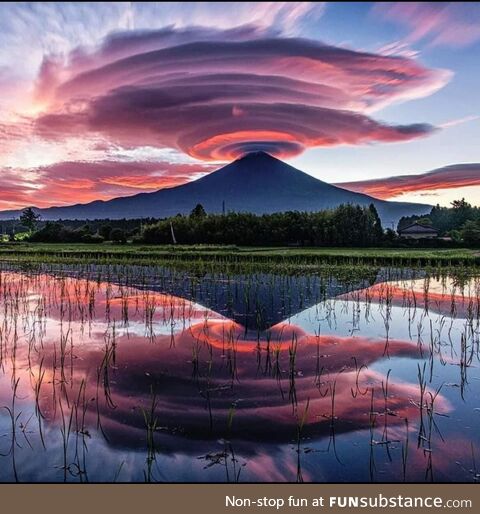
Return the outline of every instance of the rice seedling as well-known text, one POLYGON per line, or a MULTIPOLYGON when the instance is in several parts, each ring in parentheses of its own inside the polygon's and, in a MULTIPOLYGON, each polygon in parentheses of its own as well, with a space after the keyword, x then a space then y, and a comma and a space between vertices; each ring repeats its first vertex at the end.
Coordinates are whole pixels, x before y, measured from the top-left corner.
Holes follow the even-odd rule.
POLYGON ((454 278, 450 269, 421 269, 363 268, 353 263, 340 265, 341 257, 318 265, 312 256, 275 260, 276 273, 249 258, 207 257, 205 253, 186 254, 183 250, 174 255, 175 265, 162 260, 131 265, 127 260, 72 263, 54 261, 53 253, 43 264, 0 264, 0 406, 0 464, 0 479, 22 480, 27 460, 39 476, 68 481, 134 480, 157 481, 163 476, 199 480, 254 481, 268 476, 283 479, 282 470, 293 469, 299 482, 320 477, 303 455, 318 451, 323 440, 331 454, 323 471, 328 480, 346 476, 354 479, 435 480, 439 470, 456 481, 477 476, 473 448, 478 444, 475 396, 478 385, 480 281, 473 271, 460 270, 454 278), (460 445, 447 445, 451 456, 443 462, 435 457, 462 427, 457 417, 467 425, 468 458, 460 455, 460 445), (357 459, 366 459, 363 475, 358 470, 363 466, 343 450, 353 443, 357 459), (205 469, 197 470, 198 447, 204 455, 205 469), (290 443, 295 430, 295 454, 283 453, 290 443), (159 442, 168 448, 159 468, 159 442), (277 474, 267 475, 266 454, 277 474), (409 444, 412 431, 418 431, 417 446, 409 444), (146 458, 141 462, 134 459, 146 447, 146 458), (450 409, 459 413, 445 421, 450 409), (162 427, 157 415, 162 408, 162 427), (464 465, 452 467, 456 460, 464 465))

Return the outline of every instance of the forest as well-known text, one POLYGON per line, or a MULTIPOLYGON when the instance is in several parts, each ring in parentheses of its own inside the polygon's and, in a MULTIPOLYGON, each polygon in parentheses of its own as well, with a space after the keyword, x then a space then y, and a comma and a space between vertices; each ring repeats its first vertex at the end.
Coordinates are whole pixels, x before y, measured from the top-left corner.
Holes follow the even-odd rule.
POLYGON ((166 219, 74 220, 44 221, 30 208, 25 209, 19 219, 3 222, 4 240, 16 241, 23 240, 35 243, 101 243, 107 241, 117 243, 160 244, 212 244, 250 246, 296 246, 329 247, 415 246, 446 247, 463 245, 473 247, 480 246, 480 208, 472 206, 463 200, 453 201, 451 207, 434 206, 428 215, 404 217, 398 223, 399 230, 415 222, 434 227, 439 231, 440 238, 427 241, 407 241, 402 239, 390 228, 384 229, 374 205, 366 207, 348 204, 341 205, 334 209, 312 212, 292 211, 260 215, 242 212, 230 212, 223 214, 208 214, 200 203, 194 207, 189 215, 177 215, 166 219))

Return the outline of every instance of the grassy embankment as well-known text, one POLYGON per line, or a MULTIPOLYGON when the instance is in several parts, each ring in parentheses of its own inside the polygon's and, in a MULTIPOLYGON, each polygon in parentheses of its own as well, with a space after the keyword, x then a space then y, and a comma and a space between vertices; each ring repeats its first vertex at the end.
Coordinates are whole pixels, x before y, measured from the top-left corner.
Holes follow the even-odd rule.
POLYGON ((202 246, 161 246, 98 244, 53 244, 5 243, 0 245, 0 262, 23 263, 46 263, 143 264, 147 265, 170 264, 213 266, 244 266, 248 267, 265 266, 295 268, 302 269, 325 265, 330 266, 401 266, 424 267, 473 267, 480 266, 480 251, 464 249, 346 248, 306 248, 268 247, 202 246))

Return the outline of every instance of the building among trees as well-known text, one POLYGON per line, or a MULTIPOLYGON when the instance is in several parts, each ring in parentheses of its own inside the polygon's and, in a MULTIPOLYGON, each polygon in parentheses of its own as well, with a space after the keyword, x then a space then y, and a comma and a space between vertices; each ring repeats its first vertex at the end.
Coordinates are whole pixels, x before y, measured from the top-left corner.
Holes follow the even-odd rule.
POLYGON ((407 226, 398 230, 398 233, 401 238, 408 239, 433 239, 438 237, 439 231, 431 226, 417 222, 415 222, 407 226))

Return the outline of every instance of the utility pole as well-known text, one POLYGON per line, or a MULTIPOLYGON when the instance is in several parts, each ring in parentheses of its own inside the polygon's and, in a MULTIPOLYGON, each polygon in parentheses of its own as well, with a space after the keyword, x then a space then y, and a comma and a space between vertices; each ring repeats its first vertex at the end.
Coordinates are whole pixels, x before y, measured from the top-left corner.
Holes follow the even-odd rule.
POLYGON ((175 236, 172 222, 170 222, 171 233, 172 237, 172 241, 174 245, 178 243, 177 242, 175 236))

